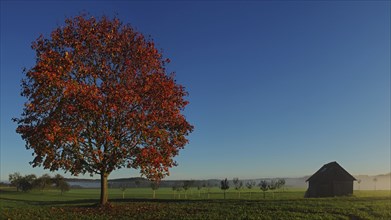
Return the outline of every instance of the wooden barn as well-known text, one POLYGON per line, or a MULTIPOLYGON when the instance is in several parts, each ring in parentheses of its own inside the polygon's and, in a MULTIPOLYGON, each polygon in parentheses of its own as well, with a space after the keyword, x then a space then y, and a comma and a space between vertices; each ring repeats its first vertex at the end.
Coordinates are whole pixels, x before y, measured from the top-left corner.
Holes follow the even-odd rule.
POLYGON ((328 197, 349 195, 353 195, 353 183, 356 179, 343 168, 336 162, 332 162, 322 166, 319 170, 308 179, 305 181, 309 183, 308 189, 306 193, 306 197, 328 197))

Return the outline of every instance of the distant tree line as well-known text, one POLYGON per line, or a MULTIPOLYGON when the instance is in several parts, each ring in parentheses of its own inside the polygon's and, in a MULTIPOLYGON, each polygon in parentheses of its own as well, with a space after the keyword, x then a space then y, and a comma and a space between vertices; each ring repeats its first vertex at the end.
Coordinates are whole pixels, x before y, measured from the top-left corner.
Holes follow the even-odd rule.
MULTIPOLYGON (((285 183, 286 183, 285 179, 280 179, 262 180, 257 184, 254 180, 244 182, 238 178, 233 178, 232 182, 235 190, 237 190, 239 200, 241 197, 241 190, 245 187, 250 190, 257 186, 263 193, 263 197, 266 198, 266 191, 270 190, 273 194, 273 199, 275 190, 280 189, 284 190, 285 183)), ((186 181, 176 181, 176 184, 172 186, 173 194, 174 198, 181 199, 181 193, 184 197, 184 199, 188 199, 188 191, 194 188, 198 189, 198 195, 200 198, 200 193, 202 189, 206 189, 207 197, 209 199, 210 188, 219 186, 212 182, 206 181, 184 180, 186 181)), ((226 192, 230 187, 230 181, 226 178, 222 180, 221 179, 219 188, 223 190, 224 196, 224 200, 226 197, 226 192)), ((153 198, 156 198, 155 192, 160 186, 160 182, 150 182, 150 186, 153 191, 153 198)), ((125 191, 126 187, 122 187, 122 191, 125 191)), ((250 199, 251 197, 251 190, 250 192, 250 199)))
MULTIPOLYGON (((42 191, 46 189, 57 189, 61 191, 61 194, 70 190, 70 185, 66 182, 64 177, 59 174, 57 174, 53 177, 48 174, 44 174, 38 178, 33 174, 23 176, 16 172, 9 175, 9 179, 10 185, 16 187, 16 190, 26 192, 35 189, 42 191)), ((226 198, 226 192, 230 187, 230 183, 232 183, 234 188, 238 193, 238 198, 241 199, 241 192, 244 187, 250 190, 257 186, 263 193, 264 199, 267 191, 271 191, 274 199, 274 191, 278 189, 284 189, 285 183, 285 179, 260 180, 258 184, 252 180, 244 182, 238 178, 234 178, 231 182, 226 178, 222 180, 221 179, 219 188, 224 192, 224 198, 226 198)), ((181 192, 183 192, 184 199, 187 199, 189 190, 196 187, 199 196, 202 189, 204 189, 207 194, 207 198, 209 199, 210 188, 218 186, 215 180, 211 181, 206 181, 186 180, 184 181, 167 181, 166 185, 172 185, 172 189, 174 193, 174 198, 181 198, 181 192)), ((153 198, 155 198, 155 191, 161 187, 161 182, 150 182, 141 178, 135 178, 131 180, 136 187, 145 187, 147 182, 153 191, 153 198)), ((126 179, 115 181, 121 190, 124 199, 126 188, 130 187, 127 183, 126 179)), ((250 192, 250 199, 251 197, 251 190, 250 192)))
POLYGON ((184 198, 187 199, 188 191, 190 190, 192 195, 192 188, 193 188, 197 189, 198 193, 197 193, 199 198, 201 195, 201 190, 205 188, 209 198, 209 191, 212 186, 211 182, 205 181, 186 180, 184 181, 177 181, 177 183, 171 187, 174 193, 174 197, 175 199, 177 194, 180 200, 181 192, 184 191, 184 198))
MULTIPOLYGON (((273 179, 269 181, 267 180, 261 180, 258 185, 263 194, 264 199, 267 191, 269 190, 273 192, 273 199, 274 197, 274 190, 284 188, 286 182, 285 179, 273 179)), ((233 178, 232 182, 233 182, 235 190, 237 190, 239 199, 240 199, 240 191, 243 187, 243 182, 237 178, 233 178)), ((226 177, 225 179, 221 181, 220 188, 220 189, 224 191, 224 200, 226 197, 225 195, 227 190, 230 188, 229 182, 226 177)), ((251 189, 256 185, 255 181, 250 181, 246 183, 246 188, 251 189)), ((251 193, 250 196, 251 198, 251 193)))
POLYGON ((18 191, 27 192, 32 190, 33 189, 41 190, 42 191, 46 189, 56 189, 60 190, 61 194, 70 190, 70 185, 66 182, 64 177, 59 174, 54 175, 53 177, 48 174, 44 174, 38 178, 35 174, 31 174, 23 176, 18 172, 16 172, 12 174, 9 174, 9 179, 10 185, 16 187, 17 192, 18 191))

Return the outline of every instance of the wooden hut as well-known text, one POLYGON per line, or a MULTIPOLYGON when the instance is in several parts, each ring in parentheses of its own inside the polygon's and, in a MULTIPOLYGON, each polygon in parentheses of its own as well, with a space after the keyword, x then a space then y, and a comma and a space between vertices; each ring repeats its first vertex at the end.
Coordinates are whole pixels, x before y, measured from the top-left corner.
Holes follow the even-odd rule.
POLYGON ((306 193, 306 197, 325 197, 340 196, 349 195, 353 194, 353 183, 356 179, 343 168, 336 162, 331 162, 324 165, 314 174, 305 181, 309 183, 308 189, 306 193))

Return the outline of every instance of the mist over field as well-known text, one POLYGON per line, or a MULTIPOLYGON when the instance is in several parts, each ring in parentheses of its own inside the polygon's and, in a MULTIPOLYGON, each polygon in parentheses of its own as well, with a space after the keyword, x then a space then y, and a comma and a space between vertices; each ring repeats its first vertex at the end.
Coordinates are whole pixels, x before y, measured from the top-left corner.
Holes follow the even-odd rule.
MULTIPOLYGON (((354 190, 391 190, 391 174, 383 174, 381 175, 376 175, 372 176, 368 175, 352 175, 358 180, 354 182, 354 190), (360 183, 357 182, 360 180, 360 183)), ((115 188, 119 187, 124 185, 128 187, 137 187, 136 182, 137 180, 140 181, 140 187, 149 187, 150 183, 149 181, 143 178, 136 177, 133 178, 110 179, 109 182, 110 187, 115 188)), ((100 188, 100 179, 81 179, 71 178, 66 180, 74 187, 91 188, 100 188)), ((307 188, 309 184, 305 181, 311 176, 302 176, 304 177, 290 178, 281 178, 286 180, 285 188, 307 188)), ((194 183, 193 182, 194 187, 199 185, 208 184, 213 187, 217 187, 220 186, 220 179, 207 179, 197 180, 193 179, 194 183)), ((180 184, 186 180, 162 180, 160 184, 161 187, 171 187, 180 184)), ((244 179, 242 180, 244 184, 250 181, 254 181, 258 184, 262 180, 280 179, 278 178, 261 178, 257 179, 244 179)), ((233 184, 231 178, 229 181, 231 185, 233 184)))
POLYGON ((354 181, 354 189, 357 190, 390 190, 391 188, 391 173, 387 174, 379 175, 375 176, 361 175, 354 176, 357 180, 361 180, 361 183, 358 183, 358 181, 354 181), (376 178, 376 181, 373 180, 376 178))
MULTIPOLYGON (((352 175, 355 177, 357 181, 354 181, 354 190, 390 190, 391 188, 391 175, 389 172, 388 174, 374 175, 373 176, 367 175, 352 175), (360 184, 358 181, 361 180, 360 184), (373 180, 376 179, 376 181, 373 180)), ((288 187, 301 188, 306 188, 309 186, 308 185, 305 181, 311 176, 304 176, 306 177, 298 178, 286 178, 286 186, 288 187)))

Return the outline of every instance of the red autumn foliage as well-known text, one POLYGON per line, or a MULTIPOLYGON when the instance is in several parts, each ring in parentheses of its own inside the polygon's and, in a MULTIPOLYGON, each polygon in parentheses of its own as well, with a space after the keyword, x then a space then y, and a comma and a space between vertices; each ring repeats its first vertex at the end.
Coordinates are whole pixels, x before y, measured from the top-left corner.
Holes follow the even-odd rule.
POLYGON ((17 131, 26 142, 26 148, 35 150, 32 166, 41 166, 52 171, 63 169, 74 175, 89 173, 107 177, 112 171, 124 167, 140 169, 141 173, 151 179, 157 181, 169 174, 168 168, 177 165, 173 159, 188 141, 185 137, 194 129, 186 120, 182 112, 188 103, 184 98, 187 94, 183 86, 176 83, 173 75, 166 74, 165 65, 170 59, 163 59, 162 54, 155 48, 154 43, 128 25, 122 24, 117 18, 111 19, 104 17, 97 19, 93 17, 80 16, 66 20, 65 25, 54 30, 48 38, 41 36, 31 46, 36 52, 36 65, 25 72, 26 76, 22 83, 22 94, 27 100, 21 118, 14 119, 18 125, 17 131))

